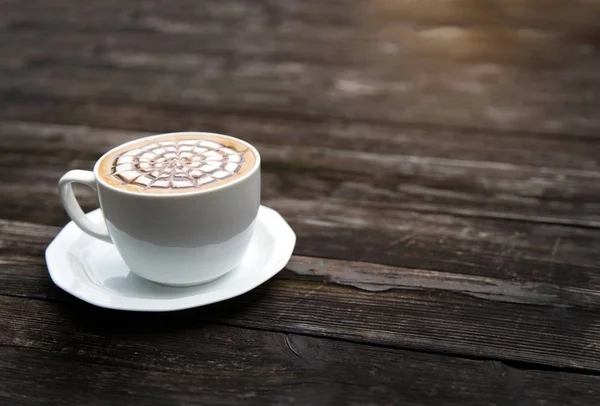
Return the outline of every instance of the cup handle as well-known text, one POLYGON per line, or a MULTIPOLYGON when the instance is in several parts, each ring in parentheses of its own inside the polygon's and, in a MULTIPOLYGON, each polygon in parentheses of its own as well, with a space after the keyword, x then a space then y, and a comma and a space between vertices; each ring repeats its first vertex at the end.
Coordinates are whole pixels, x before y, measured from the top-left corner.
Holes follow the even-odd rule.
POLYGON ((94 173, 90 171, 80 170, 71 170, 61 177, 59 181, 59 192, 64 208, 69 216, 80 229, 91 236, 112 244, 112 241, 104 222, 100 224, 94 224, 88 219, 77 201, 72 188, 72 182, 80 183, 88 186, 95 190, 97 189, 94 173))

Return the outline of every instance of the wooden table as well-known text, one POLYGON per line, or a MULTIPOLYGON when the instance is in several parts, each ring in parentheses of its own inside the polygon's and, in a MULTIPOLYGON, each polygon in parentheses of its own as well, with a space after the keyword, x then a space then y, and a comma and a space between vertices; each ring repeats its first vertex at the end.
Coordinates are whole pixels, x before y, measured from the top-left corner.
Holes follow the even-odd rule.
MULTIPOLYGON (((599 405, 600 389, 600 1, 492 0, 374 0, 178 1, 58 0, 51 1, 0 1, 0 405, 190 405, 203 404, 424 405, 599 405), (239 136, 257 145, 263 157, 263 203, 281 212, 299 237, 293 258, 279 275, 245 296, 195 310, 158 314, 111 311, 93 307, 68 295, 50 282, 43 251, 68 219, 57 197, 56 180, 70 168, 90 169, 101 153, 118 144, 147 134, 197 128, 239 136)), ((83 188, 79 193, 86 211, 98 207, 93 191, 83 188)))

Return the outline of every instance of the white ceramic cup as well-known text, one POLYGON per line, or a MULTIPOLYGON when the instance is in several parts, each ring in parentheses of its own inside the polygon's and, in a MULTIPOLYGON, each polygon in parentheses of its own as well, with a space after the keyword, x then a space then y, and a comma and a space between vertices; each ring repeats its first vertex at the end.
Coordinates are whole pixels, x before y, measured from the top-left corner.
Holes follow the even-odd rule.
MULTIPOLYGON (((146 138, 195 134, 225 137, 247 146, 255 155, 255 163, 249 172, 230 182, 213 188, 174 194, 147 194, 120 189, 105 182, 98 174, 100 159, 95 165, 93 171, 73 170, 66 173, 59 181, 59 192, 65 209, 70 217, 79 228, 88 234, 103 241, 114 244, 121 256, 132 272, 151 281, 167 285, 182 286, 199 284, 215 279, 231 270, 240 264, 251 239, 260 203, 260 157, 256 148, 242 140, 218 134, 195 132, 163 134, 146 138), (83 184, 97 190, 101 209, 104 216, 105 224, 97 225, 88 220, 76 200, 72 188, 73 182, 83 184)), ((137 143, 139 139, 115 148, 137 143)))

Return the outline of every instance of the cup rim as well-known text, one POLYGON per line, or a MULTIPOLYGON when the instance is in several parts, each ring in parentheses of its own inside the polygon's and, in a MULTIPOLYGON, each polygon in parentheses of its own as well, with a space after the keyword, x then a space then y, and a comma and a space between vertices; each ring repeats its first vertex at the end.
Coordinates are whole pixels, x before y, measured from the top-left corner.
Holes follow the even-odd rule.
POLYGON ((155 198, 162 199, 193 196, 198 195, 207 194, 232 187, 248 178, 256 172, 260 170, 261 160, 259 152, 253 145, 248 142, 232 136, 223 134, 203 131, 183 131, 179 132, 174 132, 157 134, 139 138, 118 145, 112 148, 101 156, 94 165, 93 171, 96 181, 105 187, 117 192, 129 195, 147 198, 155 198), (118 188, 106 182, 99 176, 98 171, 100 162, 108 155, 114 151, 128 145, 134 144, 143 140, 149 140, 166 136, 193 135, 193 134, 214 136, 223 137, 245 145, 252 151, 255 157, 255 164, 248 173, 232 181, 216 187, 202 190, 194 190, 187 192, 180 192, 173 194, 155 194, 139 192, 134 192, 118 188))

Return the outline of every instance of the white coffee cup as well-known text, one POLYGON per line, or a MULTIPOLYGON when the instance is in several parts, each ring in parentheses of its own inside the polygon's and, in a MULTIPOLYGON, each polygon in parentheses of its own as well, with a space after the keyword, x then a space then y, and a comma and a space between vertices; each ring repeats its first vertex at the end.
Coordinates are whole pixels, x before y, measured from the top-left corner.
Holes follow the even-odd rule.
MULTIPOLYGON (((242 140, 218 134, 186 132, 163 134, 142 139, 147 140, 163 137, 196 134, 223 137, 244 145, 251 150, 255 158, 255 164, 249 171, 230 182, 216 187, 175 194, 148 194, 135 192, 113 186, 99 176, 99 159, 93 171, 73 170, 66 173, 59 181, 59 192, 66 211, 77 226, 86 233, 103 241, 114 244, 121 256, 132 272, 144 278, 158 283, 177 286, 195 285, 215 279, 231 270, 240 264, 250 242, 260 203, 260 157, 256 148, 242 140), (72 188, 73 182, 83 184, 97 190, 105 224, 97 225, 88 220, 76 200, 72 188)), ((122 147, 138 143, 142 140, 135 140, 108 151, 103 157, 122 147)))

